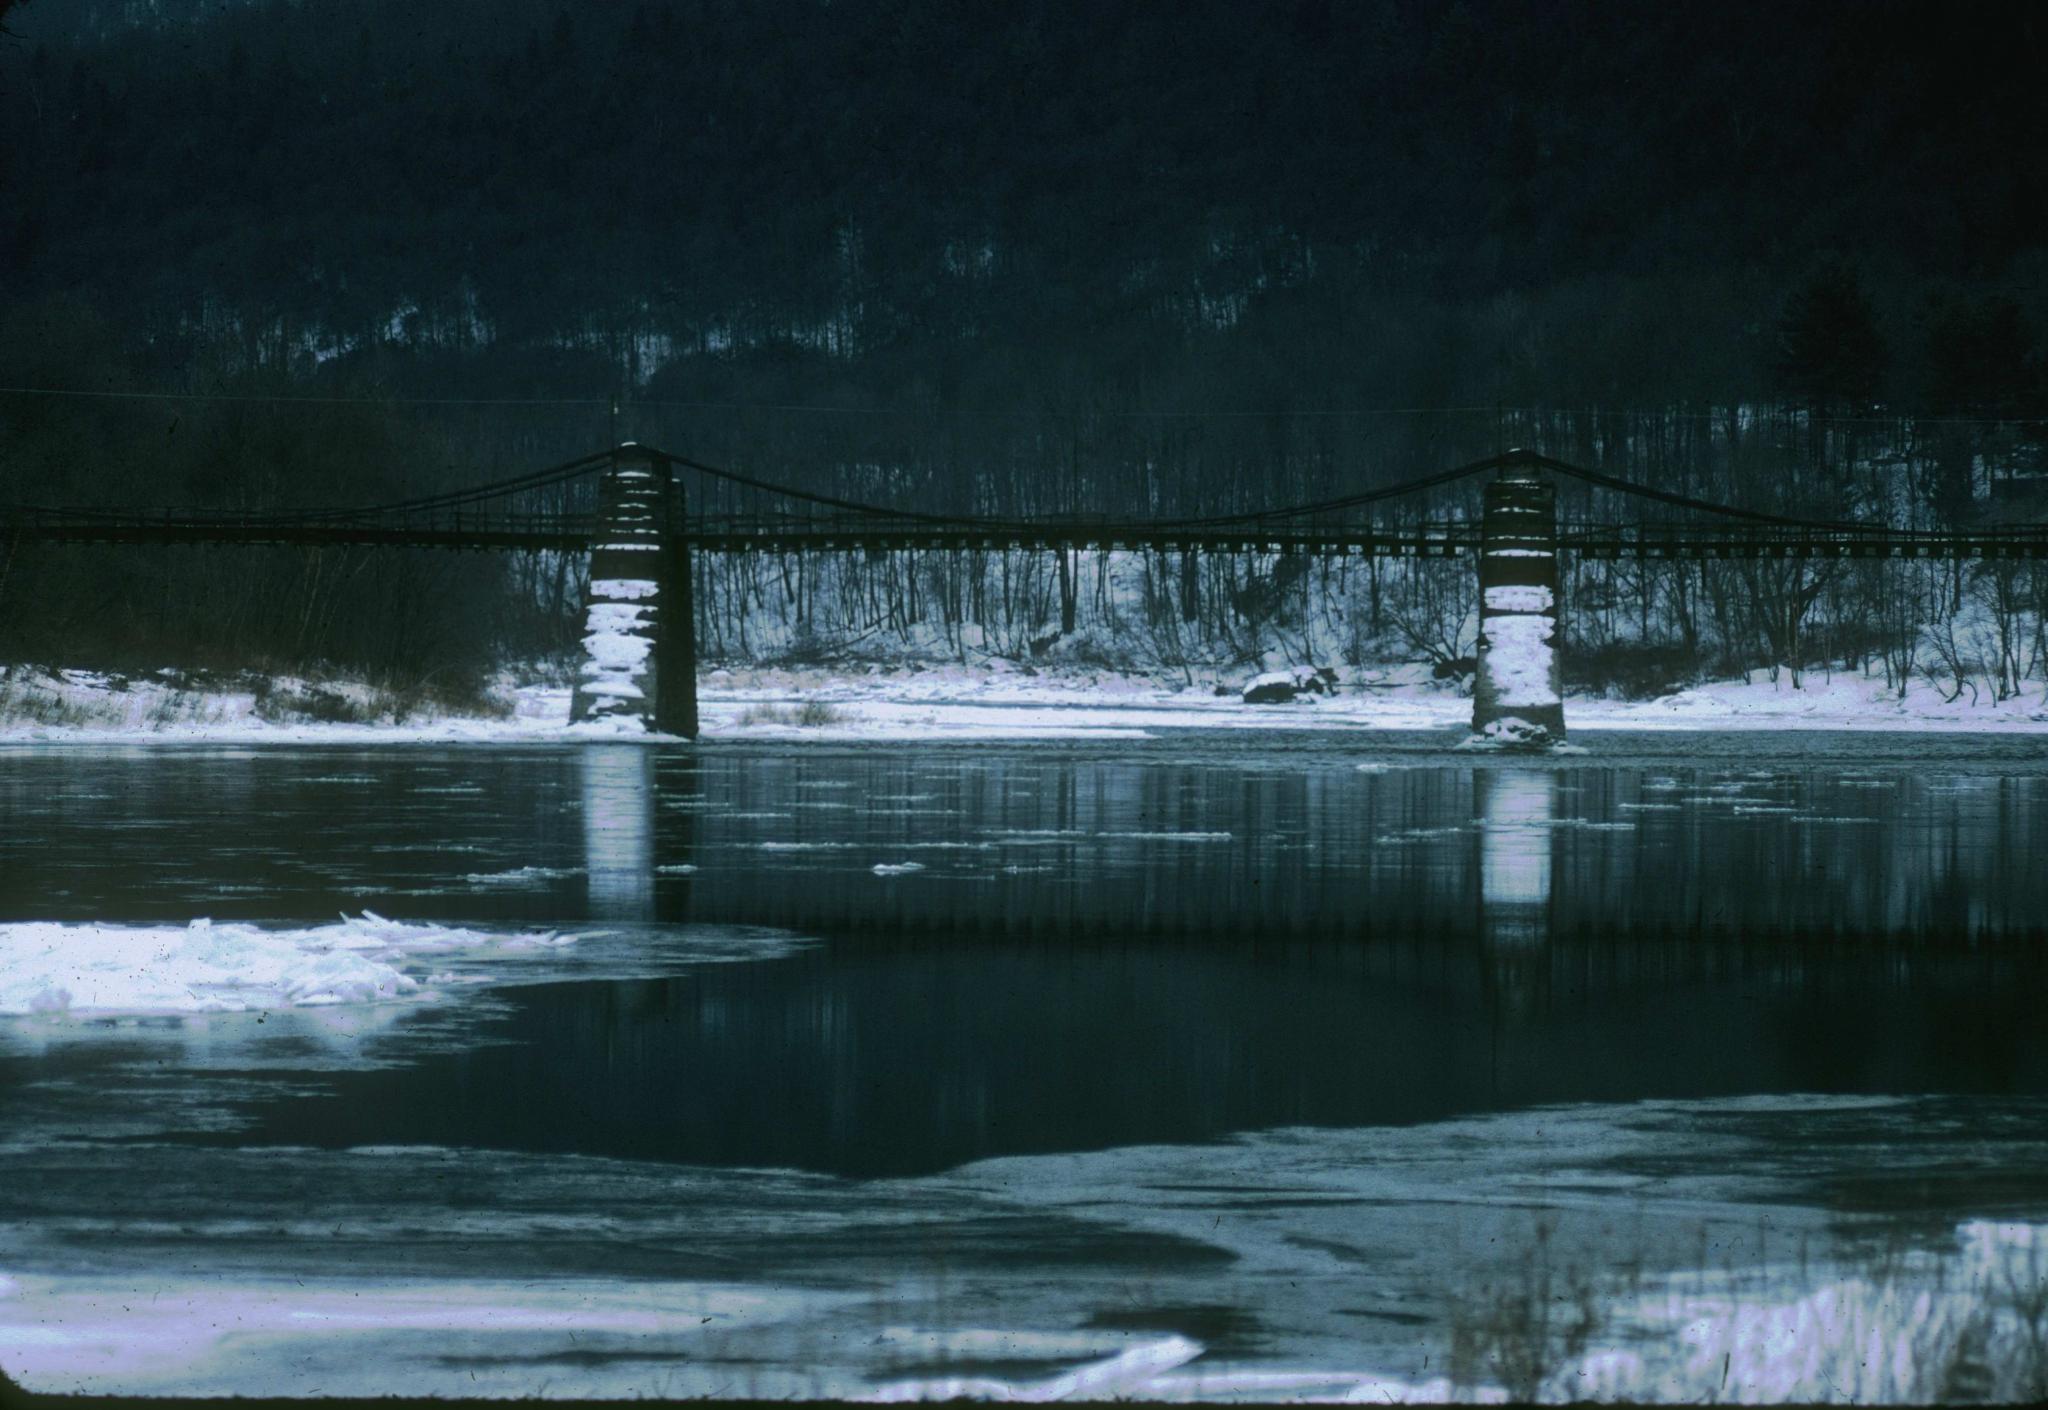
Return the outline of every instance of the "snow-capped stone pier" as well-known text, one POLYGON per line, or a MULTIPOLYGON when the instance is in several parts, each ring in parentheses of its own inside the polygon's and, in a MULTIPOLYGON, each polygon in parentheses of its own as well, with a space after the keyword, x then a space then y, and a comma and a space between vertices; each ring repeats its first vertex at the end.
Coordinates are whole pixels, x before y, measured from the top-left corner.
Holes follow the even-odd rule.
POLYGON ((1554 486, 1534 469, 1507 469, 1485 486, 1479 563, 1480 609, 1473 714, 1473 745, 1537 749, 1559 745, 1566 739, 1555 636, 1557 625, 1557 542, 1554 486))
POLYGON ((599 487, 599 530, 593 545, 583 631, 584 658, 572 696, 571 725, 617 725, 629 732, 656 732, 694 738, 698 731, 691 569, 687 541, 676 531, 680 494, 669 465, 629 442, 618 449, 599 487))

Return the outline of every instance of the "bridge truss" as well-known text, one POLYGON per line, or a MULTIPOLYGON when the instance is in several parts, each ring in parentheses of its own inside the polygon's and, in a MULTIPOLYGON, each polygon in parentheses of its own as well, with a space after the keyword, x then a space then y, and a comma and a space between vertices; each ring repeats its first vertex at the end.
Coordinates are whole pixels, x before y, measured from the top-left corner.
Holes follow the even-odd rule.
MULTIPOLYGON (((1444 558, 1476 554, 1482 538, 1478 516, 1438 520, 1382 519, 1378 509, 1494 472, 1539 470, 1692 516, 1685 519, 1560 522, 1558 551, 1592 559, 2034 559, 2048 557, 2048 524, 1927 530, 1798 518, 1719 504, 1650 488, 1521 449, 1340 499, 1237 514, 1181 519, 1064 515, 1001 518, 912 512, 783 486, 646 447, 633 451, 699 477, 698 493, 685 492, 671 531, 692 548, 719 553, 839 551, 976 551, 1090 549, 1444 558)), ((105 508, 0 502, 0 543, 422 547, 482 551, 588 551, 604 534, 593 485, 619 452, 607 451, 512 479, 379 505, 248 512, 105 508)))

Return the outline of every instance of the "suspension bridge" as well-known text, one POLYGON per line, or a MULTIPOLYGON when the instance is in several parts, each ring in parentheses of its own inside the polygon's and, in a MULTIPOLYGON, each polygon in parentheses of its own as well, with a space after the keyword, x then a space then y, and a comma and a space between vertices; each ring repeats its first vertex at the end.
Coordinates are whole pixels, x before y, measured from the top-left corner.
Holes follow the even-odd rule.
POLYGON ((0 503, 0 543, 25 544, 364 546, 587 553, 591 560, 585 641, 589 653, 572 709, 578 721, 625 715, 661 732, 693 737, 697 733, 692 553, 1084 550, 1478 559, 1481 608, 1474 732, 1539 745, 1564 735, 1553 643, 1557 554, 1606 559, 2036 559, 2048 557, 2048 524, 1917 530, 1853 521, 1812 519, 1724 504, 1628 481, 1522 448, 1358 493, 1294 505, 1181 518, 1048 514, 1009 517, 918 511, 789 486, 631 442, 532 473, 369 506, 229 511, 0 503), (1654 507, 1661 519, 1558 521, 1556 482, 1573 481, 1654 507), (1438 491, 1483 478, 1480 515, 1439 520, 1388 512, 1438 491))

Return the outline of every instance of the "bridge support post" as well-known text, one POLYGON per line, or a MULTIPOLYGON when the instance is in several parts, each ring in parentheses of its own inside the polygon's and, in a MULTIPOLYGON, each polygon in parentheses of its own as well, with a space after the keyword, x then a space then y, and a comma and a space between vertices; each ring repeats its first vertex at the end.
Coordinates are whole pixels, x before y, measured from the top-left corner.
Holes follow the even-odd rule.
POLYGON ((664 733, 695 739, 699 732, 692 554, 682 526, 684 510, 681 484, 672 482, 664 501, 667 513, 661 561, 661 598, 665 611, 655 651, 659 687, 656 699, 656 727, 664 733))
POLYGON ((1565 732, 1556 641, 1557 615, 1556 520, 1554 487, 1535 470, 1509 468, 1484 488, 1479 568, 1480 610, 1471 744, 1504 748, 1543 749, 1564 743, 1565 732))
POLYGON ((670 467, 630 442, 618 448, 599 486, 599 525, 592 549, 583 634, 584 656, 572 696, 571 724, 614 726, 606 733, 670 732, 694 737, 697 727, 693 629, 687 545, 682 541, 670 467))

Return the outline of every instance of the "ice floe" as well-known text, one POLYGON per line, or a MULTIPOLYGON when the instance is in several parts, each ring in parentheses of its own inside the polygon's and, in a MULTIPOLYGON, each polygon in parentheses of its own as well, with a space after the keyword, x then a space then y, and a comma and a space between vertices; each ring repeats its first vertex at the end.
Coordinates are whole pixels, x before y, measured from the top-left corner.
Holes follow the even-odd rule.
POLYGON ((414 996, 432 976, 423 961, 458 954, 505 954, 569 946, 579 937, 548 932, 501 933, 392 921, 367 910, 329 925, 295 930, 196 920, 185 926, 125 926, 36 922, 0 923, 0 1014, 204 1013, 389 1002, 414 996))
POLYGON ((503 871, 490 873, 469 873, 463 879, 475 885, 512 887, 542 885, 549 881, 581 874, 582 868, 562 868, 528 865, 503 871))

